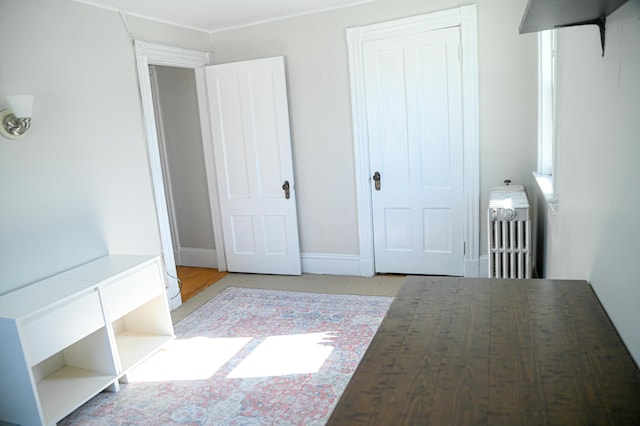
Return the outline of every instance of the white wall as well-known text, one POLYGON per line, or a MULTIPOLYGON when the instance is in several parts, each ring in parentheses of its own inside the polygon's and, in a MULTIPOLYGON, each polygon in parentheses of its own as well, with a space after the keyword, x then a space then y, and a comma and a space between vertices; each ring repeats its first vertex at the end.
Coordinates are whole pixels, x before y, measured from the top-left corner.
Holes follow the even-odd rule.
MULTIPOLYGON (((130 41, 119 14, 64 0, 1 0, 0 35, 7 40, 19 40, 20 49, 12 49, 12 60, 0 61, 0 103, 8 93, 36 93, 33 129, 21 142, 0 140, 0 194, 4 203, 0 213, 0 292, 4 292, 110 251, 160 253, 160 248, 130 41)), ((460 6, 457 0, 382 0, 358 6, 213 34, 211 40, 205 34, 130 17, 126 20, 136 39, 200 50, 214 46, 217 63, 281 55, 286 56, 302 253, 328 255, 327 262, 358 257, 358 244, 353 149, 345 29, 460 6)), ((478 0, 480 94, 481 206, 485 205, 489 189, 507 177, 524 182, 535 165, 535 35, 517 35, 517 29, 526 1, 478 0)), ((485 252, 486 233, 483 225, 481 253, 485 252)))
POLYGON ((179 252, 184 252, 185 256, 180 253, 178 264, 188 266, 216 266, 212 264, 192 263, 190 259, 194 253, 210 253, 215 263, 213 227, 208 192, 195 81, 195 72, 191 69, 160 66, 154 66, 158 85, 155 95, 160 103, 161 122, 166 150, 166 161, 168 165, 166 176, 170 181, 177 232, 177 242, 174 234, 174 243, 179 252))
MULTIPOLYGON (((272 56, 285 56, 287 73, 301 244, 302 253, 359 254, 357 227, 354 157, 351 121, 347 48, 345 28, 380 22, 457 7, 461 2, 453 0, 381 0, 357 6, 211 34, 216 64, 272 56)), ((482 236, 481 253, 486 253, 485 207, 490 188, 509 178, 516 182, 531 183, 530 172, 535 168, 536 154, 536 35, 518 35, 518 27, 526 2, 522 0, 503 2, 480 0, 478 4, 479 60, 482 236)))
POLYGON ((637 220, 640 207, 640 55, 640 0, 631 0, 607 19, 606 46, 605 57, 601 57, 599 34, 596 27, 579 27, 563 29, 558 34, 558 172, 556 177, 559 202, 557 216, 547 215, 546 276, 550 278, 568 278, 589 280, 636 361, 640 365, 640 317, 638 308, 640 303, 640 227, 637 220))
MULTIPOLYGON (((35 94, 32 128, 23 139, 15 141, 0 138, 0 294, 110 252, 160 254, 160 245, 135 73, 132 45, 118 14, 69 1, 53 0, 0 0, 0 38, 6 42, 0 66, 0 108, 4 108, 6 94, 35 94)), ((130 25, 137 37, 155 42, 166 41, 189 48, 207 47, 208 35, 159 25, 143 25, 137 20, 130 25)))

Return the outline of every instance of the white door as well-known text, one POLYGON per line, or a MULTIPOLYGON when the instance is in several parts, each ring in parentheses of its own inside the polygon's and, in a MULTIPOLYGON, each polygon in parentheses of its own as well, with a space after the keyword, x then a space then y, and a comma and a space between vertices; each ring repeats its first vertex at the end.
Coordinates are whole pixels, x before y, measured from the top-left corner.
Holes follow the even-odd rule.
POLYGON ((459 26, 364 43, 363 49, 366 92, 367 124, 369 139, 372 200, 373 210, 375 266, 376 272, 388 272, 437 275, 464 275, 464 218, 461 66, 459 54, 460 39, 459 26))
POLYGON ((283 57, 271 58, 206 67, 208 100, 211 113, 216 174, 218 180, 220 207, 223 222, 224 246, 228 271, 257 273, 300 275, 301 267, 296 206, 284 64, 283 57))

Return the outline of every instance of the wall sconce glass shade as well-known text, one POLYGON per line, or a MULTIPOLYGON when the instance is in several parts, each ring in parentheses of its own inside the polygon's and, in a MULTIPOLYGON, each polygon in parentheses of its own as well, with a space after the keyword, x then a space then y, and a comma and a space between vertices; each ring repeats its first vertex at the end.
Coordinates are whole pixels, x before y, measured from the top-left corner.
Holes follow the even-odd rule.
POLYGON ((32 112, 32 108, 34 97, 33 95, 13 95, 6 96, 11 108, 0 111, 0 134, 11 139, 15 139, 23 136, 30 127, 32 112))

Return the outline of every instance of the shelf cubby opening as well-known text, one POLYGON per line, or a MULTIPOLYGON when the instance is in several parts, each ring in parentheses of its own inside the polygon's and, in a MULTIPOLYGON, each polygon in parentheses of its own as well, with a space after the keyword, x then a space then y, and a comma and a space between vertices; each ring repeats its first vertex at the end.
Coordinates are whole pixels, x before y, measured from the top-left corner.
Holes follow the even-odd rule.
POLYGON ((100 329, 32 367, 32 371, 45 423, 49 424, 58 421, 70 412, 104 389, 114 385, 117 377, 115 363, 109 345, 107 330, 104 326, 100 329))
POLYGON ((112 322, 120 365, 120 371, 123 375, 173 338, 173 329, 170 317, 166 315, 167 307, 165 298, 161 295, 112 322))

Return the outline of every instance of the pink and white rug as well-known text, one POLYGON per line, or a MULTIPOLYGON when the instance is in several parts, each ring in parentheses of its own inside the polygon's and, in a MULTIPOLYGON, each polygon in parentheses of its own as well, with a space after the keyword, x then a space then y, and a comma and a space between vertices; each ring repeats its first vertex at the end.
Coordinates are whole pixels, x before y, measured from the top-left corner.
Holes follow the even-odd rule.
POLYGON ((64 419, 60 424, 75 425, 324 425, 373 337, 392 301, 391 297, 339 295, 238 288, 228 288, 174 326, 177 339, 130 373, 130 383, 122 385, 119 393, 101 393, 64 419))

